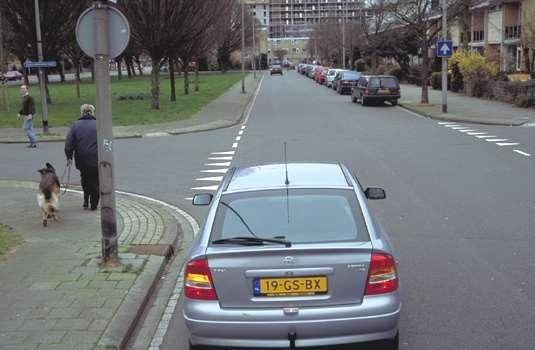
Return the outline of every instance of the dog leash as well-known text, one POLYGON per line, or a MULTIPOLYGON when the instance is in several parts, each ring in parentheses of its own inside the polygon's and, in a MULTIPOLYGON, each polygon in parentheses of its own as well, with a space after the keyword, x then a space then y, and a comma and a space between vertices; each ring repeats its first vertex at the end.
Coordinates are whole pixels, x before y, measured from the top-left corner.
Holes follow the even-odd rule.
POLYGON ((64 184, 64 178, 66 173, 67 175, 67 182, 65 183, 62 195, 65 195, 67 191, 70 186, 70 177, 72 164, 68 164, 70 163, 68 161, 64 169, 63 173, 61 177, 61 183, 64 184))

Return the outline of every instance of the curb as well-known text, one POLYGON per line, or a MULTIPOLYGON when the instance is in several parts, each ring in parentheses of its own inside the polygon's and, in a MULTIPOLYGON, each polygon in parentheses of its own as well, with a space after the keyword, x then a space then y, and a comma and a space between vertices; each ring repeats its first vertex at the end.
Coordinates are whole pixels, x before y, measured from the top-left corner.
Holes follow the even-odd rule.
MULTIPOLYGON (((254 96, 254 93, 249 96, 239 117, 234 120, 217 120, 213 122, 187 127, 185 127, 171 131, 152 132, 143 134, 138 133, 128 134, 124 134, 120 136, 114 136, 114 140, 123 139, 131 139, 151 137, 151 135, 166 136, 164 135, 171 136, 201 132, 212 131, 235 126, 243 122, 247 110, 254 96)), ((24 144, 28 143, 28 140, 0 140, 0 144, 24 144)), ((66 137, 58 137, 58 138, 39 140, 38 143, 64 142, 66 137)), ((256 85, 251 90, 255 92, 263 78, 263 74, 261 78, 256 80, 256 85)))
POLYGON ((401 103, 397 104, 401 108, 424 117, 436 120, 456 122, 464 122, 468 123, 485 125, 506 126, 520 126, 529 122, 529 120, 515 121, 501 121, 471 118, 464 117, 452 115, 434 115, 420 110, 414 107, 401 103))

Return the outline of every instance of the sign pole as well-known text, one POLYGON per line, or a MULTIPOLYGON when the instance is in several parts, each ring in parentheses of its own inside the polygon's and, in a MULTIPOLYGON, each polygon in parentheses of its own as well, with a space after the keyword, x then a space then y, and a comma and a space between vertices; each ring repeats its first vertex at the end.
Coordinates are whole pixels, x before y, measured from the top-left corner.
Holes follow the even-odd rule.
MULTIPOLYGON (((447 57, 442 57, 442 112, 446 114, 448 110, 447 103, 448 81, 448 66, 447 57)), ((447 40, 447 0, 442 0, 442 32, 443 40, 447 40)))
POLYGON ((242 28, 241 39, 242 40, 241 45, 241 62, 242 78, 241 82, 242 88, 242 93, 245 93, 245 63, 244 59, 245 47, 245 16, 244 3, 242 0, 241 5, 241 24, 242 28))
MULTIPOLYGON (((41 101, 42 123, 43 131, 46 135, 49 131, 48 118, 48 112, 46 96, 45 76, 44 72, 44 68, 39 68, 39 78, 41 101)), ((39 62, 43 61, 43 54, 41 32, 40 23, 39 0, 35 0, 35 12, 36 32, 37 44, 38 58, 39 62)))
POLYGON ((252 25, 253 39, 252 37, 253 45, 253 58, 252 62, 253 74, 254 79, 256 79, 256 47, 255 38, 256 34, 255 29, 256 16, 252 16, 252 25))
POLYGON ((104 264, 118 262, 118 250, 117 229, 113 163, 113 139, 110 78, 109 63, 110 58, 108 36, 108 5, 96 0, 94 4, 95 12, 94 39, 95 49, 95 56, 94 63, 95 67, 97 136, 98 140, 99 178, 99 187, 101 198, 102 259, 104 264))

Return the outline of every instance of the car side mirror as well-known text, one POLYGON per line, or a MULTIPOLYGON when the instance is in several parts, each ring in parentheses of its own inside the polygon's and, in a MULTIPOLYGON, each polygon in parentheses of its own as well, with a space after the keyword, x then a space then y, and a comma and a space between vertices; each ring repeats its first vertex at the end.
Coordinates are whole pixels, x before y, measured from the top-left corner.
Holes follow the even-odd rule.
POLYGON ((212 200, 213 196, 212 194, 197 194, 193 196, 192 204, 195 206, 205 206, 210 204, 212 200))
POLYGON ((379 200, 384 199, 386 198, 386 194, 384 189, 380 188, 367 188, 364 193, 365 193, 366 197, 371 200, 379 200))

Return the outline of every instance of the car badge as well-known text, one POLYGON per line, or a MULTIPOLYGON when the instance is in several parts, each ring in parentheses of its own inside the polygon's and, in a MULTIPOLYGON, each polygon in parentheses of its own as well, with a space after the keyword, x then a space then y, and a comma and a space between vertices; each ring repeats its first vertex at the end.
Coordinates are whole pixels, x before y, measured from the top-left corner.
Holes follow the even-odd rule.
POLYGON ((291 256, 287 256, 282 259, 283 264, 288 265, 292 265, 296 263, 296 258, 291 256))

